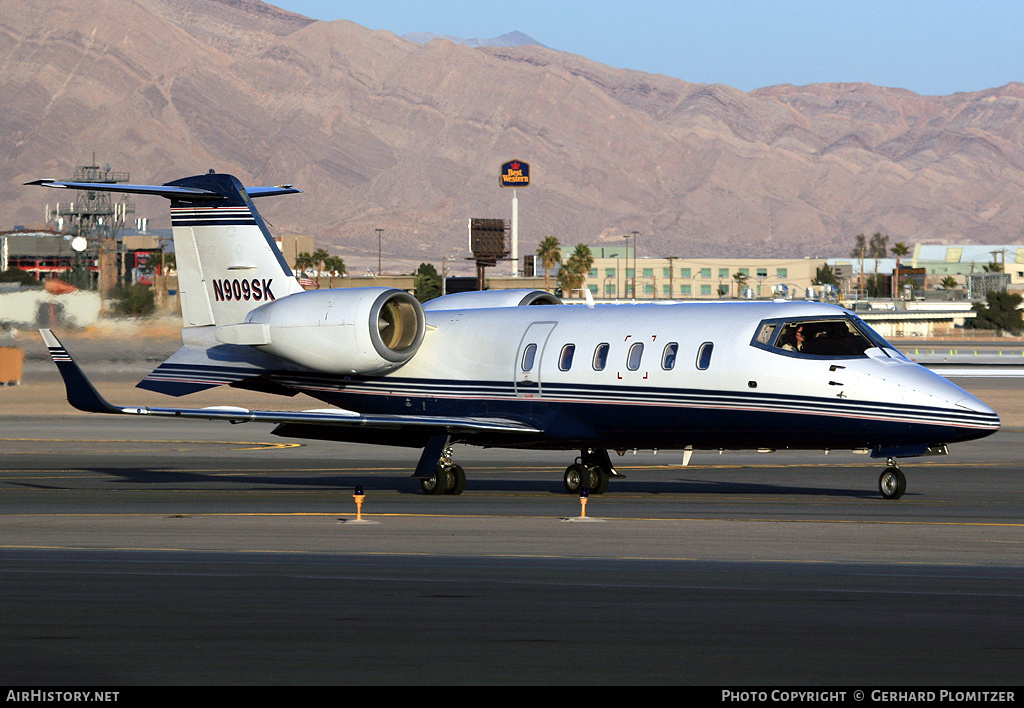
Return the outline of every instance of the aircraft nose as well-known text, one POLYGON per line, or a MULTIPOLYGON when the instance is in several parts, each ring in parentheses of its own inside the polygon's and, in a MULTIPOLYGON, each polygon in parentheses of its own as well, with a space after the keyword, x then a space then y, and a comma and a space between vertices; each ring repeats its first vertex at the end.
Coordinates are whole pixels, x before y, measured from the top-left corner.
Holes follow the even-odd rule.
POLYGON ((954 409, 963 412, 956 416, 958 432, 961 440, 977 439, 991 435, 999 430, 1001 423, 999 416, 991 407, 982 401, 957 387, 956 395, 950 396, 948 400, 954 403, 954 409))
POLYGON ((954 402, 956 406, 994 420, 997 426, 1000 422, 998 414, 988 405, 979 399, 969 394, 964 395, 961 390, 961 397, 954 402))

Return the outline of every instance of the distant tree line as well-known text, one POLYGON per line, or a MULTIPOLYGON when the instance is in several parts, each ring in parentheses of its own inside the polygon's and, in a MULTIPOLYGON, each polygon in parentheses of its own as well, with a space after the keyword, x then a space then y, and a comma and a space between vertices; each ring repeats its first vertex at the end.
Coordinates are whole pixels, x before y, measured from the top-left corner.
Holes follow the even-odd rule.
POLYGON ((301 252, 297 254, 293 270, 302 274, 310 269, 315 270, 318 278, 325 273, 329 278, 329 287, 333 287, 333 278, 342 276, 346 274, 346 267, 343 259, 339 256, 329 254, 326 250, 321 248, 311 252, 301 252))

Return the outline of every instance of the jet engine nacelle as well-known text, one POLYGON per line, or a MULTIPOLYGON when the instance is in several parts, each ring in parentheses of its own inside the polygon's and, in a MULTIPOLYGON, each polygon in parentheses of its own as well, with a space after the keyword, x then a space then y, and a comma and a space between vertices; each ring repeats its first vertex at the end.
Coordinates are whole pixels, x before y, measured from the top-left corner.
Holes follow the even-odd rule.
POLYGON ((414 355, 421 343, 425 332, 425 318, 419 302, 407 292, 391 288, 372 287, 368 288, 336 289, 296 293, 256 308, 247 315, 245 327, 261 326, 266 335, 262 341, 253 344, 257 349, 319 371, 344 374, 382 374, 400 367, 414 355))
POLYGON ((428 301, 423 308, 428 311, 434 311, 464 309, 476 309, 541 305, 559 305, 563 304, 560 299, 553 295, 544 291, 524 289, 506 290, 474 291, 450 294, 428 301))

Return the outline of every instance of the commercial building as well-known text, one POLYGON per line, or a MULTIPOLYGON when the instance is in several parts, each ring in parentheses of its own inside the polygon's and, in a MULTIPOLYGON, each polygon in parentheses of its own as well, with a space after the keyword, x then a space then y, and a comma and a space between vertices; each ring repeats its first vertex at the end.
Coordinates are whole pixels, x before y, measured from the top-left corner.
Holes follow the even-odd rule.
POLYGON ((812 287, 819 268, 826 263, 825 259, 715 258, 668 257, 662 258, 636 258, 631 249, 622 248, 620 252, 607 255, 608 248, 599 250, 583 284, 597 299, 693 299, 797 297, 803 298, 812 287))

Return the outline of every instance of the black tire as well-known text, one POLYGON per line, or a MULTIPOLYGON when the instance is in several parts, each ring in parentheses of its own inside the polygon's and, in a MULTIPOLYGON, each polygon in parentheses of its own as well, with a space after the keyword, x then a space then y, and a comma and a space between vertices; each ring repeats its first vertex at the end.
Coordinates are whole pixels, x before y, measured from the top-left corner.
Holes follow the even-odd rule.
POLYGON ((443 494, 454 495, 459 495, 465 490, 466 478, 464 470, 460 465, 453 465, 448 469, 447 480, 447 484, 443 494))
POLYGON ((589 469, 589 481, 588 485, 590 489, 590 494, 602 494, 606 492, 609 484, 609 477, 600 466, 592 466, 587 469, 589 469))
POLYGON ((889 467, 884 470, 879 479, 879 489, 884 499, 896 500, 902 497, 906 489, 906 477, 898 467, 889 467))
POLYGON ((564 487, 567 493, 574 494, 579 494, 582 487, 587 485, 589 481, 589 475, 587 469, 581 464, 575 463, 566 468, 563 479, 564 487))
POLYGON ((420 479, 421 487, 424 494, 429 495, 445 494, 448 484, 447 479, 448 475, 439 465, 435 468, 435 472, 432 476, 420 479))

